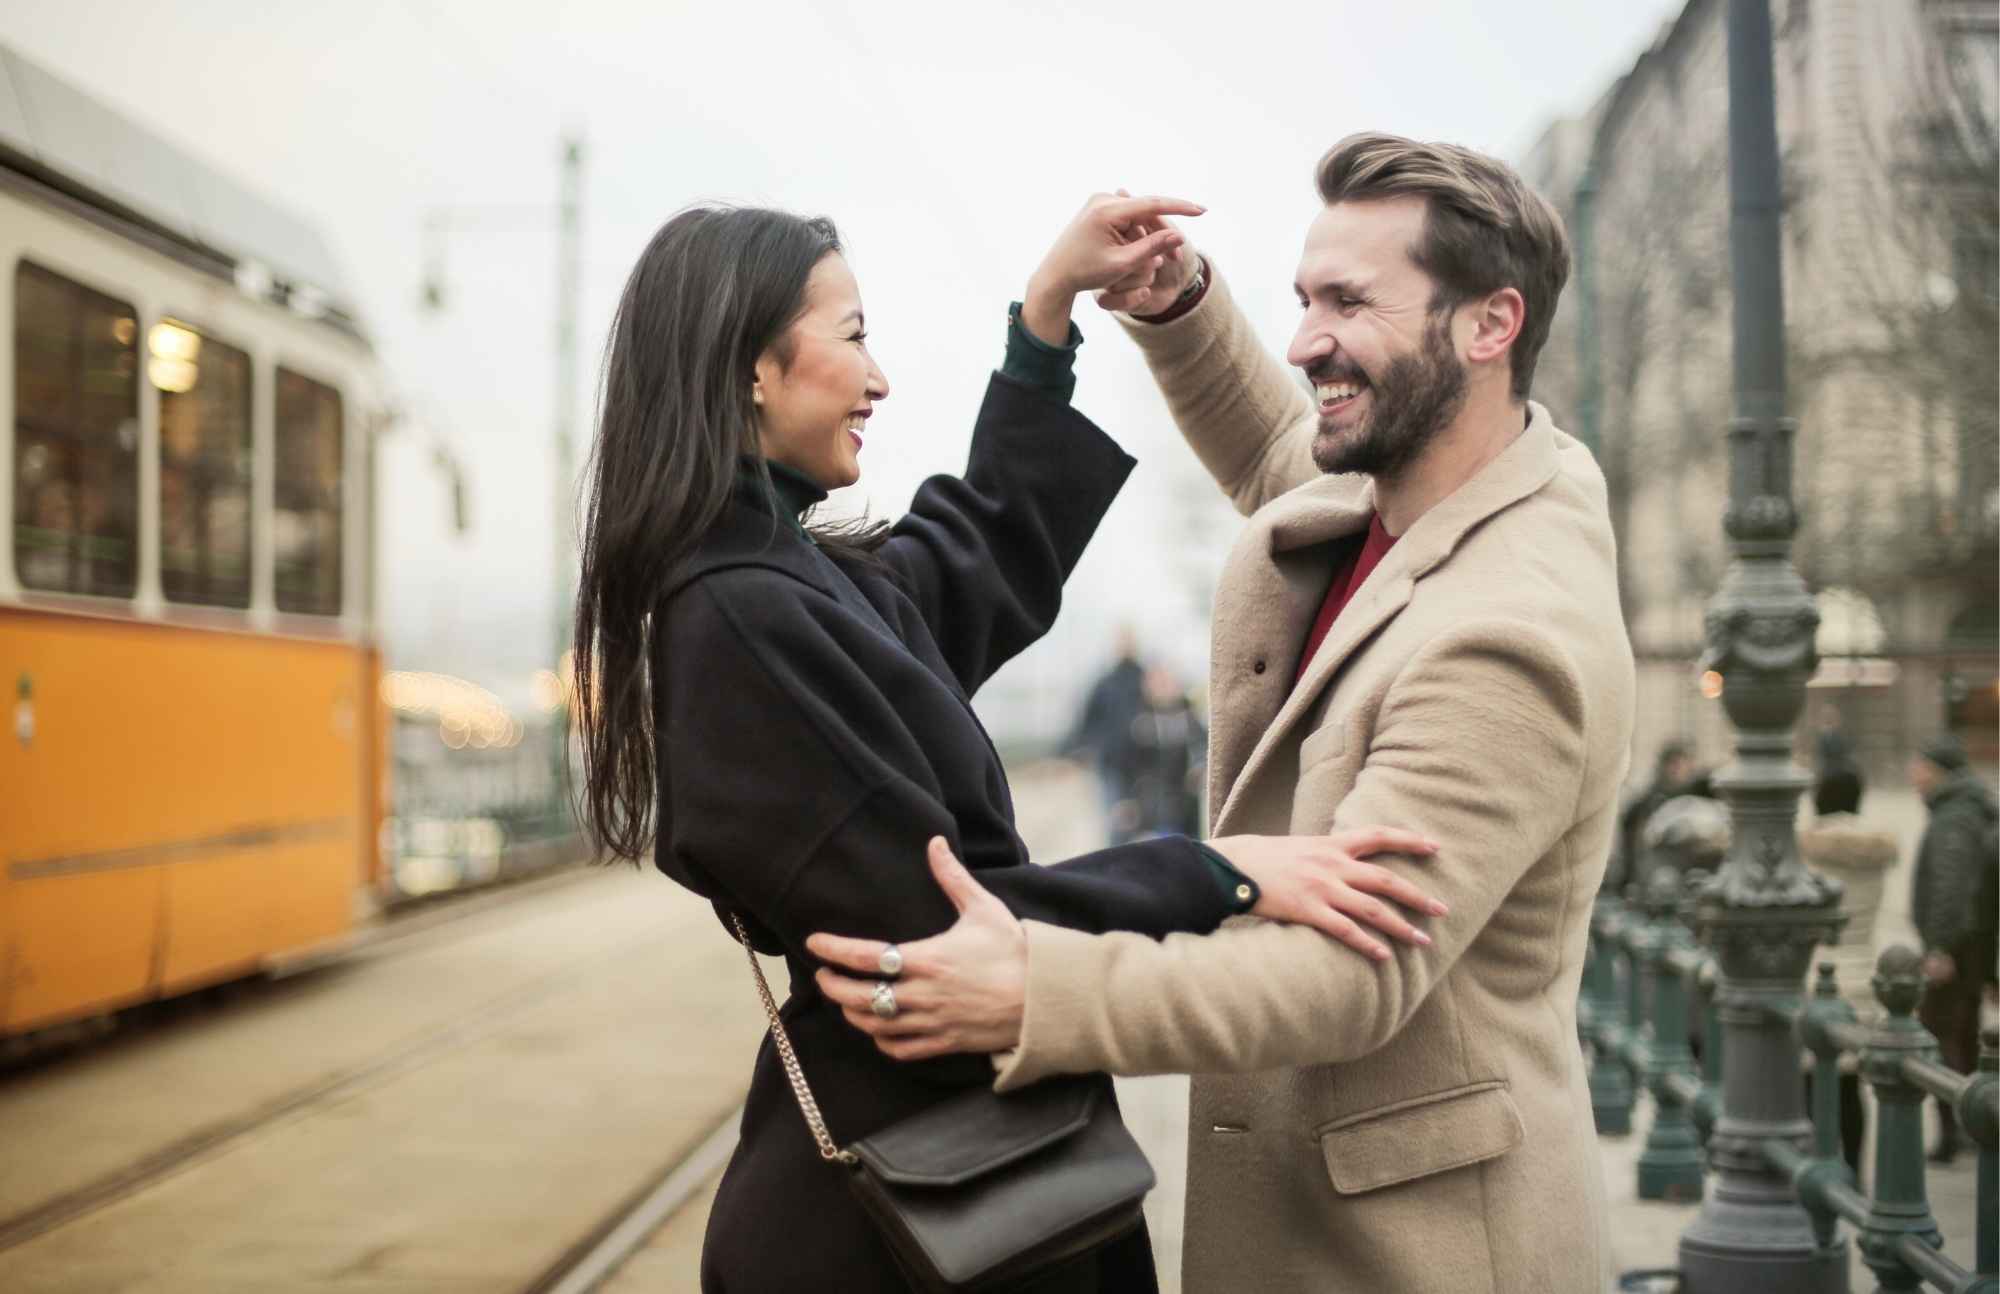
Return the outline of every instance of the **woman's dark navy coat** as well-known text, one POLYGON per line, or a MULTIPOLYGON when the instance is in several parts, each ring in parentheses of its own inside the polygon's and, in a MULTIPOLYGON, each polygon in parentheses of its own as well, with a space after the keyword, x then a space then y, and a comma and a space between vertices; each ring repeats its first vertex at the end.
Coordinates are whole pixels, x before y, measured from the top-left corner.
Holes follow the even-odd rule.
MULTIPOLYGON (((968 703, 978 686, 1052 624, 1063 585, 1133 462, 1067 403, 996 373, 978 416, 965 477, 929 479, 870 566, 840 567, 747 490, 731 502, 654 615, 653 689, 660 772, 658 864, 671 877, 746 920, 761 948, 787 957, 792 991, 781 1013, 836 1141, 844 1145, 994 1074, 984 1055, 893 1063, 817 992, 802 941, 815 930, 909 942, 944 930, 956 917, 925 864, 926 841, 936 834, 1018 915, 1093 931, 1209 931, 1230 911, 1226 892, 1195 845, 1180 837, 1120 847, 1048 867, 1031 864, 1018 833, 1002 763, 968 703)), ((847 1170, 820 1160, 768 1037, 757 1057, 737 1148, 713 1208, 703 1256, 703 1289, 713 1294, 904 1289, 888 1252, 840 1179, 847 1170)), ((1034 1288, 1038 1291, 1143 1291, 1155 1288, 1146 1236, 1138 1231, 1034 1288)), ((742 1010, 759 1010, 746 981, 742 1010)))

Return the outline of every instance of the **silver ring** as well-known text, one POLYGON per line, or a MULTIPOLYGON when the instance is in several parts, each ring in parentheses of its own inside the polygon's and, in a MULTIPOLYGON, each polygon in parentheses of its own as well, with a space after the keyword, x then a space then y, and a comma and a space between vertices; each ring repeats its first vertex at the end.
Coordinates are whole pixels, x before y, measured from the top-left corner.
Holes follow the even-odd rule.
POLYGON ((891 1019, 897 1016, 899 1010, 892 986, 886 981, 878 981, 871 997, 871 1008, 874 1014, 883 1019, 891 1019))
POLYGON ((878 963, 880 972, 885 978, 894 979, 904 970, 904 958, 897 946, 890 944, 885 947, 879 958, 878 963))

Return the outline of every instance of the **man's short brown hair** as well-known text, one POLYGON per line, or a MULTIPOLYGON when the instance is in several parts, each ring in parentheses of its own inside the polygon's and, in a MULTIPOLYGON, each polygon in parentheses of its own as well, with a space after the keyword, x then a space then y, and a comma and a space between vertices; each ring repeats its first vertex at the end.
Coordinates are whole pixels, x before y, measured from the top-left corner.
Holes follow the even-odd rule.
POLYGON ((1503 162, 1457 145, 1421 142, 1382 133, 1361 133, 1342 139, 1320 160, 1315 173, 1319 195, 1327 204, 1414 195, 1426 200, 1425 230, 1409 255, 1437 283, 1430 309, 1444 311, 1507 286, 1519 291, 1525 303, 1525 319, 1510 354, 1512 396, 1525 399, 1569 269, 1568 242, 1560 215, 1503 162))

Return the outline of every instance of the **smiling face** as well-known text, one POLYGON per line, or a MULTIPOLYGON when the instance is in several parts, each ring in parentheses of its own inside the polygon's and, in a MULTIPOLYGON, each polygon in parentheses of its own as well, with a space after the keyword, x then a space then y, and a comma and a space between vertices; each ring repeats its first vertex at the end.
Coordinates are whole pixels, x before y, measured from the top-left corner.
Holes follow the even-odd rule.
POLYGON ((1419 197, 1336 202, 1324 208, 1309 228, 1295 283, 1304 314, 1287 356, 1314 384, 1320 426, 1311 451, 1321 471, 1393 476, 1417 458, 1465 404, 1467 369, 1457 349, 1456 311, 1431 311, 1437 284, 1411 259, 1410 250, 1423 235, 1426 203, 1419 197))
POLYGON ((807 283, 805 309, 783 336, 756 360, 753 399, 757 409, 760 449, 766 458, 799 471, 829 491, 859 481, 863 428, 875 403, 889 395, 888 382, 866 348, 866 337, 858 285, 843 256, 830 253, 819 260, 807 283))

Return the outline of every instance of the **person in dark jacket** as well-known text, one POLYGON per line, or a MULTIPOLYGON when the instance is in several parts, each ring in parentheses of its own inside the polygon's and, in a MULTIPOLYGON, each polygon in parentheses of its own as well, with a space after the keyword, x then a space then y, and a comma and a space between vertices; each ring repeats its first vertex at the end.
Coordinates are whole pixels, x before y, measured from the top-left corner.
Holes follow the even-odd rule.
POLYGON ((1096 774, 1102 801, 1114 841, 1122 838, 1118 821, 1119 807, 1130 799, 1133 762, 1132 724, 1142 708, 1144 667, 1140 661, 1136 637, 1129 627, 1121 627, 1116 638, 1113 664, 1093 682, 1071 732, 1060 747, 1067 758, 1087 757, 1096 774))
POLYGON ((1853 753, 1852 745, 1845 732, 1837 728, 1828 728, 1820 733, 1817 743, 1817 761, 1812 792, 1816 817, 1827 817, 1836 814, 1858 814, 1866 783, 1865 776, 1853 753))
MULTIPOLYGON (((1946 733, 1930 741, 1911 759, 1908 772, 1913 785, 1924 798, 1929 815, 1916 858, 1912 884, 1911 915, 1924 946, 1924 970, 1928 983, 1919 1018, 1938 1040, 1943 1062, 1961 1073, 1971 1073, 1976 1061, 1981 990, 1989 974, 1991 914, 1979 911, 1983 893, 1991 893, 1990 873, 1995 866, 1996 821, 2000 816, 1993 794, 1968 767, 1964 749, 1956 738, 1946 733)), ((1952 1106, 1939 1102, 1941 1137, 1932 1154, 1932 1162, 1947 1163, 1956 1155, 1959 1138, 1952 1106)))
POLYGON ((1153 665, 1143 672, 1142 703, 1129 722, 1130 774, 1124 817, 1128 825, 1126 839, 1165 834, 1198 834, 1200 830, 1200 779, 1205 770, 1206 731, 1178 677, 1165 665, 1153 665))
POLYGON ((1644 830, 1653 813, 1669 800, 1688 793, 1688 784, 1696 769, 1691 749, 1686 742, 1676 739, 1663 743, 1656 752, 1655 772, 1650 784, 1628 801, 1621 812, 1616 855, 1607 871, 1602 890, 1615 896, 1623 893, 1628 885, 1645 884, 1647 868, 1644 864, 1644 830))
MULTIPOLYGON (((1091 931, 1207 931, 1239 911, 1351 930, 1347 913, 1383 925, 1378 895, 1422 909, 1429 900, 1404 881, 1385 886, 1356 856, 1380 850, 1429 853, 1428 844, 1400 831, 1204 846, 1179 836, 1114 848, 1048 867, 1031 865, 1016 829, 1005 772, 969 701, 981 683, 1050 626, 1066 579, 1133 462, 1070 405, 1074 294, 1144 274, 1179 238, 1144 222, 1195 207, 1164 199, 1095 198, 1058 239, 1010 316, 1006 362, 986 388, 964 477, 932 477, 897 524, 806 524, 813 505, 858 478, 862 432, 889 385, 867 350, 858 290, 832 224, 762 209, 695 207, 669 220, 638 260, 613 319, 585 526, 575 633, 586 822, 607 855, 653 859, 664 873, 712 902, 727 928, 740 918, 758 950, 786 958, 791 984, 780 1014, 836 1146, 866 1136, 994 1076, 985 1056, 897 1065, 820 993, 803 940, 814 930, 884 931, 906 942, 943 931, 955 916, 944 886, 965 876, 944 845, 1016 914, 1091 931)), ((709 1294, 808 1289, 871 1291, 906 1288, 890 1252, 810 1133, 770 1039, 756 1057, 737 1145, 710 1214, 700 1281, 709 1294)), ((1087 1253, 1033 1285, 1035 1293, 1153 1290, 1156 1281, 1143 1228, 1087 1253)), ((884 960, 877 1010, 921 1021, 926 1003, 894 999, 896 966, 884 960)))

